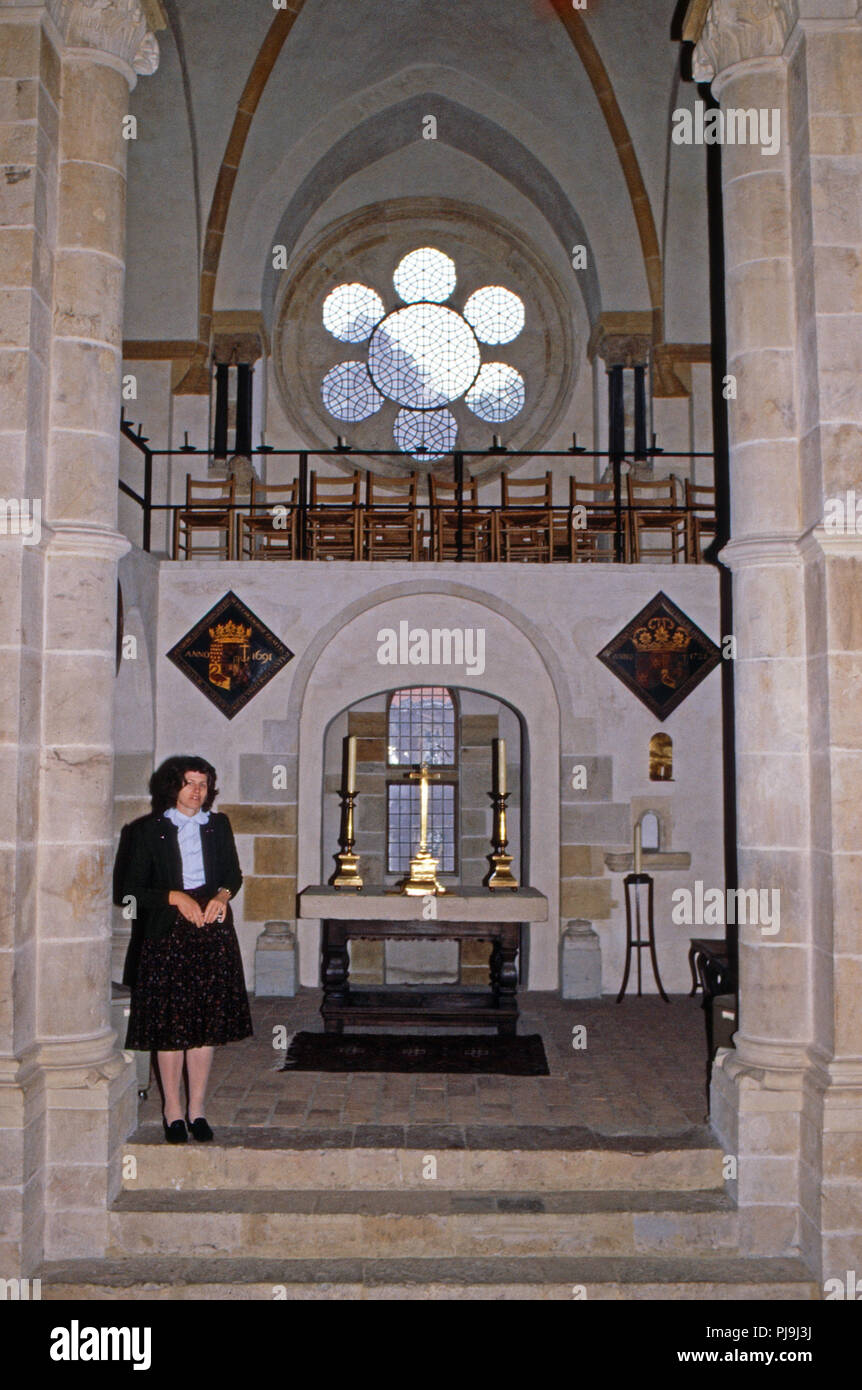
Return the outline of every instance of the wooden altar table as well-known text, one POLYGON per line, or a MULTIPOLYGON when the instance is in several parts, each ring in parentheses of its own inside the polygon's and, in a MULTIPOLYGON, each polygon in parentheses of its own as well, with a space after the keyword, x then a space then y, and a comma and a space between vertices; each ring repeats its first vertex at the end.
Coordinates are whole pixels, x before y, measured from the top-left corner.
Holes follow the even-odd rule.
POLYGON ((324 995, 321 1011, 326 1032, 342 1032, 344 1025, 365 1026, 388 1024, 496 1027, 500 1035, 515 1035, 519 1013, 517 1001, 518 959, 523 924, 548 920, 548 903, 544 895, 531 888, 502 892, 465 888, 433 898, 434 917, 428 918, 427 898, 411 897, 377 888, 365 888, 360 891, 339 890, 327 885, 306 888, 299 896, 299 917, 322 920, 322 980, 324 995), (351 939, 461 940, 473 938, 492 941, 488 990, 477 990, 455 985, 445 988, 405 985, 356 989, 350 985, 348 944, 351 939))

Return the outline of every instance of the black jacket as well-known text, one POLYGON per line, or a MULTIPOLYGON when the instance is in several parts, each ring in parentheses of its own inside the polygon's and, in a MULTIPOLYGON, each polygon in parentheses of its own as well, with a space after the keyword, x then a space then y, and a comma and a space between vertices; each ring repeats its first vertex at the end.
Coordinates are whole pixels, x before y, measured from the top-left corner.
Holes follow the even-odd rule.
MULTIPOLYGON (((167 902, 171 891, 183 891, 182 860, 179 847, 177 827, 163 815, 151 813, 123 828, 114 873, 114 897, 119 906, 130 897, 134 900, 135 915, 132 919, 132 934, 125 964, 123 983, 134 988, 141 945, 145 938, 160 939, 172 929, 178 909, 167 902)), ((200 827, 206 886, 213 894, 221 887, 229 889, 233 899, 244 881, 228 816, 211 811, 208 823, 200 827)))

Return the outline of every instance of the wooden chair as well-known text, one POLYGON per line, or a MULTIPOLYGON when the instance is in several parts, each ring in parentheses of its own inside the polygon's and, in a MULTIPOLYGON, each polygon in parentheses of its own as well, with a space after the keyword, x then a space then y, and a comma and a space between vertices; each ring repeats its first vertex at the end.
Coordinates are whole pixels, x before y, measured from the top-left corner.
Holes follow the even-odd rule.
POLYGON ((670 542, 665 546, 651 546, 643 550, 643 557, 649 561, 668 555, 673 563, 678 563, 681 554, 685 560, 687 543, 686 513, 678 498, 677 479, 674 474, 666 479, 647 481, 634 480, 630 473, 626 477, 629 512, 630 550, 629 559, 638 564, 642 557, 642 537, 645 532, 665 534, 670 542))
POLYGON ((357 469, 350 478, 343 476, 335 478, 320 477, 312 470, 310 477, 310 499, 307 514, 307 556, 311 559, 346 559, 355 560, 361 558, 361 517, 360 474, 357 469))
POLYGON ((271 560, 298 558, 298 514, 297 501, 298 485, 296 481, 285 484, 264 484, 253 478, 251 486, 251 514, 239 516, 238 552, 240 558, 271 560))
POLYGON ((232 473, 228 479, 217 481, 196 480, 187 474, 185 508, 175 510, 173 533, 173 559, 190 559, 196 557, 234 559, 234 528, 233 506, 235 499, 235 479, 232 473), (218 545, 196 546, 193 539, 197 533, 221 538, 218 545))
POLYGON ((716 487, 695 485, 685 479, 685 498, 687 529, 687 559, 693 563, 700 563, 702 559, 702 549, 701 540, 703 536, 714 537, 717 533, 716 504, 716 487))
MULTIPOLYGON (((555 555, 571 561, 615 561, 617 523, 613 482, 581 482, 571 476, 569 490, 569 509, 564 533, 560 523, 555 521, 555 555), (575 520, 584 521, 584 512, 586 525, 576 525, 575 520), (575 508, 584 509, 576 514, 575 508)), ((629 559, 629 531, 624 510, 622 517, 624 559, 629 559)))
MULTIPOLYGON (((462 492, 462 557, 474 561, 490 561, 496 558, 494 543, 495 538, 494 513, 478 506, 478 483, 471 478, 464 481, 462 492)), ((436 560, 457 559, 458 530, 457 488, 454 483, 442 482, 430 475, 432 557, 436 560)))
POLYGON ((504 561, 516 560, 549 562, 552 558, 553 540, 552 477, 550 470, 541 478, 511 479, 504 473, 502 477, 502 507, 497 516, 497 557, 504 561))
POLYGON ((404 559, 414 561, 421 560, 424 542, 424 528, 423 517, 417 506, 418 476, 416 472, 398 477, 380 477, 368 472, 366 479, 366 505, 362 518, 363 555, 369 560, 382 559, 404 559))

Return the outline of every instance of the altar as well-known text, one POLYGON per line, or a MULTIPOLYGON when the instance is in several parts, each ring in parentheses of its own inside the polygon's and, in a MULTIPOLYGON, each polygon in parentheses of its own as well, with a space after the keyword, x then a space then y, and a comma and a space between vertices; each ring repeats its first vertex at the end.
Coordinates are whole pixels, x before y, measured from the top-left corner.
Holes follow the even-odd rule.
POLYGON ((530 923, 548 921, 548 899, 532 887, 496 893, 483 888, 462 887, 439 896, 413 897, 376 886, 345 892, 327 884, 308 887, 298 897, 299 918, 322 920, 322 982, 324 995, 321 1011, 327 1032, 342 1032, 344 1027, 390 1024, 496 1027, 500 1035, 514 1035, 517 1028, 519 961, 524 935, 530 923), (348 943, 356 938, 414 940, 479 939, 493 942, 487 991, 460 986, 434 990, 417 984, 356 989, 350 985, 348 943))

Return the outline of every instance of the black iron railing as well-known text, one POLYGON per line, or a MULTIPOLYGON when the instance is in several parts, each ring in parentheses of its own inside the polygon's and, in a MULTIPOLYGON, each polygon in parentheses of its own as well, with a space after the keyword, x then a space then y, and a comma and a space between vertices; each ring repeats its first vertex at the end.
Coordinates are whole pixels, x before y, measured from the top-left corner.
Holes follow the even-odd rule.
MULTIPOLYGON (((513 501, 508 508, 499 503, 464 503, 465 463, 521 459, 606 461, 611 471, 614 526, 608 533, 613 543, 614 561, 624 562, 630 505, 623 498, 623 465, 628 462, 642 465, 660 459, 663 463, 678 460, 713 459, 713 453, 702 451, 668 452, 654 445, 641 451, 637 457, 583 448, 574 440, 570 449, 551 451, 517 451, 498 444, 484 450, 458 450, 451 453, 450 487, 454 484, 454 501, 417 503, 416 509, 430 515, 433 524, 435 510, 456 514, 455 560, 465 559, 465 524, 477 511, 487 516, 509 513, 546 515, 550 512, 554 520, 568 518, 571 525, 572 505, 513 501)), ((403 464, 409 459, 401 450, 363 450, 341 443, 330 449, 297 450, 279 449, 266 445, 248 451, 243 457, 296 459, 297 559, 308 557, 309 458, 365 460, 396 459, 403 464)), ((142 549, 151 550, 153 514, 184 512, 189 506, 188 502, 154 502, 153 497, 153 466, 155 458, 214 458, 212 450, 199 450, 187 442, 176 449, 151 449, 148 437, 123 418, 121 422, 121 435, 140 452, 143 458, 143 490, 139 493, 121 478, 118 488, 142 508, 142 549)), ((248 515, 271 513, 273 503, 252 504, 246 500, 230 503, 190 504, 203 510, 216 505, 219 511, 248 515)), ((408 506, 386 498, 377 505, 388 511, 408 506)), ((587 487, 600 480, 581 477, 577 480, 587 487)), ((673 508, 678 513, 687 513, 684 499, 673 508)), ((333 512, 350 510, 344 503, 333 504, 333 512)), ((435 459, 435 474, 442 470, 444 461, 435 459)), ((315 504, 315 511, 326 512, 326 502, 315 504)), ((596 506, 594 513, 608 515, 604 508, 596 506)), ((712 547, 705 552, 705 559, 712 560, 712 547)), ((549 540, 553 560, 553 536, 549 540)), ((667 480, 665 473, 655 483, 667 480)), ((368 510, 363 502, 357 510, 368 510)))

